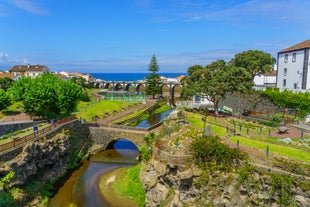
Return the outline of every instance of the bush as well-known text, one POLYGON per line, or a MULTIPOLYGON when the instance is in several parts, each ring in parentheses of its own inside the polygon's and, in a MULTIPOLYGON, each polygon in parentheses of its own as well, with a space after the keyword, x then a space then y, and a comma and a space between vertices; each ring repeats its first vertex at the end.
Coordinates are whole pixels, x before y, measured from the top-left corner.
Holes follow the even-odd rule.
POLYGON ((218 137, 209 136, 205 137, 199 137, 194 140, 191 144, 191 150, 194 155, 196 158, 196 164, 198 164, 198 166, 205 166, 206 161, 207 162, 215 162, 218 164, 228 165, 232 165, 238 163, 240 159, 241 160, 246 158, 246 155, 243 153, 238 149, 233 149, 220 142, 220 138, 218 137))
POLYGON ((139 148, 139 150, 141 154, 141 159, 145 161, 146 161, 150 160, 152 151, 151 151, 150 147, 143 146, 139 148))

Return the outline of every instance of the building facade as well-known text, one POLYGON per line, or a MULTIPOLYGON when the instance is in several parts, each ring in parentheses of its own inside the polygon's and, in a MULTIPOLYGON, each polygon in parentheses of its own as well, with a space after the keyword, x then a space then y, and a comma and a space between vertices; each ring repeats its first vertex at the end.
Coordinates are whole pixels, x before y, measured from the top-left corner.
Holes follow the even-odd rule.
POLYGON ((310 70, 309 72, 310 64, 310 58, 309 54, 310 46, 310 39, 285 49, 278 52, 277 63, 277 87, 283 90, 287 89, 290 90, 303 91, 310 90, 310 70))
POLYGON ((9 71, 10 73, 14 74, 14 76, 34 77, 36 77, 44 73, 49 72, 49 68, 47 66, 41 65, 33 65, 27 64, 29 65, 16 65, 12 67, 9 71))

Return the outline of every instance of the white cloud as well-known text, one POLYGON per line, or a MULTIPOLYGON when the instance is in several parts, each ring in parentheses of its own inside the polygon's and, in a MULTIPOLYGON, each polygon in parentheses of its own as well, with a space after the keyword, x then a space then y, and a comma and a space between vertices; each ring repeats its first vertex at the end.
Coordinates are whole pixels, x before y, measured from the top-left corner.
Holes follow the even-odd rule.
POLYGON ((0 61, 1 63, 6 62, 8 61, 9 57, 8 55, 2 52, 0 52, 0 61))
POLYGON ((32 0, 11 0, 8 2, 14 5, 18 8, 31 13, 42 15, 42 14, 46 14, 48 13, 47 10, 46 10, 36 2, 32 0))

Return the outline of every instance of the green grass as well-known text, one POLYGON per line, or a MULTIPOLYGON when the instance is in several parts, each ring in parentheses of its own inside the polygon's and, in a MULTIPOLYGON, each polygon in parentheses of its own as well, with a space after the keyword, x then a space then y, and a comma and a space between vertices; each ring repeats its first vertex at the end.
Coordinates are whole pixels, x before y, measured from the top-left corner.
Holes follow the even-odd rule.
POLYGON ((16 102, 14 103, 7 108, 1 111, 0 112, 0 119, 5 117, 6 116, 10 115, 19 110, 20 110, 21 106, 22 103, 20 102, 16 102))
POLYGON ((133 113, 126 115, 128 116, 123 116, 123 117, 112 122, 110 123, 115 124, 120 123, 126 121, 128 119, 130 119, 138 116, 144 112, 145 110, 145 108, 141 108, 143 109, 138 110, 133 113))
POLYGON ((139 176, 141 167, 140 163, 135 166, 129 168, 125 170, 123 176, 120 176, 120 178, 115 180, 114 185, 113 184, 114 189, 117 194, 130 197, 133 200, 140 206, 145 206, 145 194, 144 189, 140 181, 139 176))
MULTIPOLYGON (((200 129, 204 129, 203 128, 205 124, 203 120, 201 119, 205 117, 205 116, 200 114, 196 114, 194 113, 188 112, 186 117, 187 121, 191 123, 194 126, 200 129)), ((226 134, 226 129, 225 127, 221 127, 213 124, 211 123, 220 124, 216 119, 209 117, 207 117, 207 121, 206 126, 211 126, 211 132, 214 133, 219 136, 225 136, 226 134)))
POLYGON ((186 115, 186 120, 190 123, 195 127, 202 129, 203 129, 204 125, 204 122, 202 120, 203 117, 206 117, 204 116, 203 115, 190 112, 187 112, 186 115))
POLYGON ((287 146, 283 146, 278 144, 274 144, 262 141, 254 140, 252 139, 239 136, 234 136, 236 137, 232 137, 229 139, 233 142, 237 142, 238 139, 241 146, 242 145, 257 149, 264 151, 266 151, 266 147, 269 146, 269 153, 273 153, 290 158, 291 158, 307 162, 310 162, 310 159, 309 152, 297 149, 287 146))
POLYGON ((105 113, 111 113, 115 110, 117 111, 123 108, 127 108, 133 106, 133 103, 121 102, 117 101, 101 100, 100 101, 88 107, 87 110, 79 111, 76 114, 76 116, 83 119, 88 122, 93 122, 92 117, 96 116, 103 117, 105 116, 105 113))

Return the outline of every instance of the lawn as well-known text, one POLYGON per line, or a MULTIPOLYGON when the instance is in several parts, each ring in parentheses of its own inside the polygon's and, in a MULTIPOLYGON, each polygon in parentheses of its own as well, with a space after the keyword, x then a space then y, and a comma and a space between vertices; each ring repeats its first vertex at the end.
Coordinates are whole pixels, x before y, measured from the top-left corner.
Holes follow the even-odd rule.
POLYGON ((206 126, 211 126, 211 132, 212 132, 219 136, 225 136, 226 134, 226 128, 224 127, 218 126, 219 123, 220 125, 220 122, 212 117, 207 117, 207 120, 206 125, 202 119, 206 117, 204 115, 188 112, 186 117, 187 121, 191 123, 194 126, 198 128, 203 129, 205 125, 206 126), (218 124, 216 125, 213 124, 218 124))
POLYGON ((7 108, 1 111, 0 112, 0 119, 11 114, 12 114, 17 111, 20 110, 21 106, 22 103, 20 102, 16 102, 14 103, 7 108))
POLYGON ((309 152, 298 149, 288 146, 284 146, 276 144, 274 144, 262 141, 252 139, 239 136, 235 136, 230 138, 230 142, 231 141, 236 143, 238 139, 239 140, 239 144, 242 145, 256 149, 263 150, 261 151, 266 151, 266 148, 268 145, 269 149, 269 153, 273 153, 290 158, 291 158, 307 162, 310 162, 310 159, 309 152))
POLYGON ((116 101, 105 100, 101 100, 86 108, 88 109, 86 110, 78 111, 76 114, 77 117, 80 118, 84 119, 85 121, 90 122, 94 121, 93 118, 93 117, 97 116, 102 118, 105 117, 105 113, 111 113, 114 111, 119 111, 119 110, 127 108, 127 109, 135 105, 132 103, 116 101))
MULTIPOLYGON (((229 140, 235 143, 239 140, 240 145, 242 145, 256 149, 260 150, 265 151, 267 146, 269 146, 269 152, 277 154, 283 156, 307 162, 310 162, 310 158, 308 150, 303 150, 298 147, 294 145, 286 145, 282 143, 277 143, 279 138, 266 136, 266 135, 271 127, 266 127, 262 128, 262 134, 260 135, 260 125, 251 124, 251 131, 253 130, 259 135, 248 138, 241 136, 232 136, 229 140)), ((187 113, 187 120, 194 126, 198 128, 203 129, 204 125, 204 121, 201 118, 206 117, 200 114, 191 113, 187 113)), ((215 118, 208 117, 206 125, 211 125, 211 132, 212 132, 222 137, 226 136, 226 126, 221 127, 217 125, 209 124, 217 120, 213 119, 215 118)), ((236 133, 240 132, 240 121, 236 120, 236 133)), ((246 135, 246 128, 243 122, 241 133, 246 135)), ((231 129, 233 126, 233 122, 231 119, 229 122, 225 121, 231 129)), ((293 144, 297 143, 298 139, 292 138, 293 144)))

